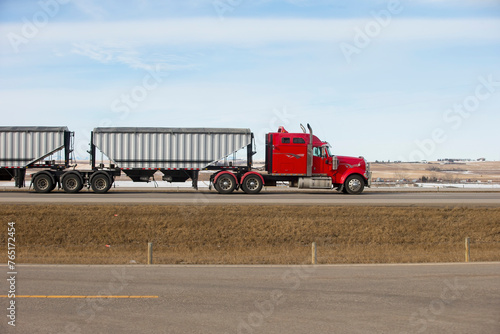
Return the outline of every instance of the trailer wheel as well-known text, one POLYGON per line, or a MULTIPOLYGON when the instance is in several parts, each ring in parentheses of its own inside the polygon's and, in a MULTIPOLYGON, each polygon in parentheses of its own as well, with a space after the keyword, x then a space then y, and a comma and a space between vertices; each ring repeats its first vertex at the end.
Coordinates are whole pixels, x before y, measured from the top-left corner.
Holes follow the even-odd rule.
POLYGON ((79 176, 75 174, 68 174, 68 175, 62 177, 62 187, 65 192, 70 193, 76 193, 80 191, 83 187, 83 184, 79 176))
POLYGON ((263 184, 261 179, 258 175, 252 174, 244 178, 241 184, 241 187, 244 192, 248 194, 256 194, 260 192, 263 186, 263 184))
POLYGON ((48 193, 52 191, 55 187, 55 184, 50 176, 46 174, 41 174, 37 176, 36 176, 33 182, 33 186, 35 191, 39 193, 48 193))
POLYGON ((96 193, 105 193, 110 189, 111 185, 111 183, 109 177, 105 174, 99 174, 92 177, 91 182, 91 186, 92 190, 96 193))
POLYGON ((347 194, 360 194, 364 189, 364 179, 359 175, 350 175, 346 180, 344 184, 344 189, 347 194))
POLYGON ((217 179, 215 186, 216 190, 220 193, 223 194, 227 194, 231 193, 235 190, 236 186, 236 181, 235 177, 231 174, 229 174, 225 173, 225 174, 220 175, 217 179))

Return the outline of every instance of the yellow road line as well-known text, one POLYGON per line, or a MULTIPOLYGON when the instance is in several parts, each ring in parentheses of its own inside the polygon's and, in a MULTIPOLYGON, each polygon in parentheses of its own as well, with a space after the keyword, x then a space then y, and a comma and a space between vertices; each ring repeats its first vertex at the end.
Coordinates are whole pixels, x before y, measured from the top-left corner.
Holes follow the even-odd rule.
MULTIPOLYGON (((127 299, 154 298, 158 298, 158 296, 111 296, 113 295, 105 296, 96 296, 88 295, 90 296, 78 295, 16 295, 15 298, 50 298, 54 299, 59 298, 91 298, 96 299, 100 298, 113 299, 127 299)), ((6 295, 0 295, 0 298, 8 298, 8 296, 6 295)))

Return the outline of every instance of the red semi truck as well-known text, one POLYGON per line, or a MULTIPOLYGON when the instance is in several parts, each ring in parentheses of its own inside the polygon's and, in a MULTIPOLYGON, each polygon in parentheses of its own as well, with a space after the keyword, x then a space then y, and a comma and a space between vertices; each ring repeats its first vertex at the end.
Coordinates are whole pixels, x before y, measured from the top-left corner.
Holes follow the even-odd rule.
POLYGON ((364 189, 371 186, 371 175, 369 163, 362 157, 335 156, 331 153, 329 144, 321 140, 313 134, 312 129, 308 123, 309 134, 301 124, 302 133, 290 133, 281 127, 275 132, 266 134, 266 149, 265 172, 251 170, 251 159, 249 159, 247 168, 234 168, 230 171, 224 170, 217 172, 211 176, 211 183, 219 193, 228 194, 239 188, 246 193, 254 194, 260 192, 263 186, 276 186, 278 182, 288 182, 289 186, 304 189, 335 189, 347 194, 360 194, 364 189))
POLYGON ((265 168, 257 169, 253 167, 254 136, 250 129, 230 128, 141 128, 135 127, 95 128, 90 137, 90 169, 77 169, 71 158, 73 150, 73 133, 66 127, 0 127, 0 180, 14 180, 17 187, 23 187, 27 170, 37 171, 31 175, 31 184, 36 192, 44 193, 52 191, 57 187, 71 194, 86 188, 98 193, 105 193, 112 187, 116 177, 124 173, 134 182, 151 182, 157 172, 163 174, 162 180, 170 182, 185 182, 189 179, 196 190, 200 171, 214 171, 210 176, 210 183, 220 194, 228 194, 240 189, 249 194, 259 193, 264 186, 268 187, 287 182, 288 186, 304 189, 334 189, 349 194, 359 194, 372 183, 369 165, 363 157, 332 156, 329 144, 316 137, 308 123, 309 132, 301 125, 302 133, 289 133, 282 127, 276 132, 266 134, 265 168), (232 161, 227 162, 227 156, 246 147, 246 160, 239 165, 232 161), (109 165, 97 162, 98 150, 109 158, 109 165), (47 159, 57 152, 61 153, 62 161, 47 159))

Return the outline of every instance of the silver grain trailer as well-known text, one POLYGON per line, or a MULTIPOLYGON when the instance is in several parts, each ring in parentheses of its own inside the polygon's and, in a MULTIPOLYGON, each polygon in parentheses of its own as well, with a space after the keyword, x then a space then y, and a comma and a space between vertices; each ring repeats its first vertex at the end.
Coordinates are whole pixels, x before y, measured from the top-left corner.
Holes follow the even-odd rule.
MULTIPOLYGON (((67 127, 36 127, 16 126, 14 127, 0 127, 0 180, 15 180, 15 185, 20 188, 24 186, 25 177, 27 169, 32 168, 62 170, 69 166, 73 133, 69 131, 67 127), (62 157, 58 160, 44 160, 61 151, 62 157)), ((56 184, 52 183, 46 188, 52 190, 56 184)))
POLYGON ((91 135, 90 152, 91 168, 86 170, 78 169, 72 162, 73 143, 74 133, 69 131, 67 127, 0 127, 0 180, 15 180, 16 187, 23 188, 27 169, 39 169, 31 177, 31 184, 36 192, 47 193, 58 187, 69 193, 76 193, 86 187, 97 193, 104 193, 108 191, 122 171, 135 182, 149 182, 157 170, 163 173, 163 180, 171 182, 184 182, 190 178, 193 182, 193 187, 197 188, 199 170, 217 170, 216 174, 221 171, 230 170, 240 173, 251 170, 253 135, 249 129, 191 128, 95 128, 91 135), (230 162, 218 163, 233 153, 247 147, 247 160, 245 166, 235 166, 230 162), (97 148, 112 161, 107 165, 103 163, 96 164, 97 148), (58 160, 45 160, 59 151, 62 157, 58 160))
MULTIPOLYGON (((163 175, 163 180, 171 182, 184 182, 190 178, 193 183, 193 187, 197 188, 198 175, 200 170, 219 170, 226 169, 247 171, 251 168, 253 135, 250 129, 220 128, 135 128, 131 127, 113 128, 102 128, 95 128, 92 134, 91 157, 95 157, 97 148, 104 154, 120 169, 135 182, 149 182, 155 172, 160 171, 163 175), (218 167, 216 163, 243 148, 247 148, 247 161, 245 166, 234 166, 230 163, 218 167)), ((97 166, 94 159, 91 166, 97 166)))
POLYGON ((20 188, 25 186, 26 171, 34 169, 38 171, 31 176, 31 184, 36 192, 47 193, 58 187, 69 193, 79 192, 84 186, 91 187, 94 192, 107 192, 111 186, 115 176, 120 175, 120 171, 112 168, 94 168, 90 170, 76 170, 72 157, 74 132, 69 131, 67 127, 35 127, 24 126, 20 127, 0 127, 0 180, 15 180, 15 185, 20 188), (55 153, 59 155, 58 159, 51 159, 55 153))

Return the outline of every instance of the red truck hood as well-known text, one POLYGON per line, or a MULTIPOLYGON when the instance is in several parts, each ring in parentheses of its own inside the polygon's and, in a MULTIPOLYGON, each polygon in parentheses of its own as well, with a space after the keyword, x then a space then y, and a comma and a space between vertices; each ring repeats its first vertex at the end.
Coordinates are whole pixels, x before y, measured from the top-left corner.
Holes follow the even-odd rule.
POLYGON ((348 167, 359 167, 365 169, 366 167, 366 163, 364 159, 364 158, 355 157, 345 156, 337 156, 337 158, 340 166, 340 164, 342 164, 351 165, 348 167))

